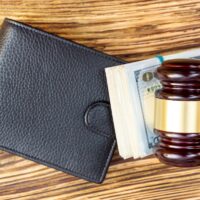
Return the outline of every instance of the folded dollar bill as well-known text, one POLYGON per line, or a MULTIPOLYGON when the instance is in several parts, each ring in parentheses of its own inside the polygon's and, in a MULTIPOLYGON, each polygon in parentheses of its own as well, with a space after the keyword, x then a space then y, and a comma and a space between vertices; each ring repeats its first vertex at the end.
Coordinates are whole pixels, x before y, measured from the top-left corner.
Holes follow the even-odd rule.
POLYGON ((161 57, 157 57, 150 59, 141 61, 118 66, 110 67, 105 69, 108 87, 115 130, 118 146, 120 156, 124 158, 124 159, 132 157, 136 159, 137 158, 142 158, 149 155, 153 153, 153 148, 158 141, 158 137, 154 134, 153 130, 154 124, 154 96, 155 90, 161 88, 161 84, 156 77, 156 70, 160 65, 162 60, 159 58, 163 58, 163 60, 175 59, 180 58, 191 58, 200 59, 200 49, 195 49, 180 53, 161 57))

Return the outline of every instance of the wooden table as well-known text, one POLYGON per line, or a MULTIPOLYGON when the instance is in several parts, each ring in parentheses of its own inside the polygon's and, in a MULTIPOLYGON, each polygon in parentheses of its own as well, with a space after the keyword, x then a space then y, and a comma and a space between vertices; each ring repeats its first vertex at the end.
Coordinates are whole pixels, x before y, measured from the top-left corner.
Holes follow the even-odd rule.
MULTIPOLYGON (((47 1, 35 0, 0 0, 0 24, 6 16, 7 17, 31 24, 31 25, 73 40, 82 44, 119 57, 128 61, 135 61, 148 58, 157 54, 173 53, 177 51, 200 46, 200 4, 199 0, 181 0, 177 1, 165 0, 90 0, 51 0, 47 1)), ((32 199, 30 200, 47 199, 55 200, 62 199, 81 199, 136 200, 200 200, 200 168, 190 168, 190 169, 170 167, 159 163, 156 158, 152 157, 135 161, 131 159, 125 161, 119 158, 117 151, 112 162, 106 179, 104 183, 99 185, 82 180, 24 159, 1 151, 0 154, 0 200, 32 199)))

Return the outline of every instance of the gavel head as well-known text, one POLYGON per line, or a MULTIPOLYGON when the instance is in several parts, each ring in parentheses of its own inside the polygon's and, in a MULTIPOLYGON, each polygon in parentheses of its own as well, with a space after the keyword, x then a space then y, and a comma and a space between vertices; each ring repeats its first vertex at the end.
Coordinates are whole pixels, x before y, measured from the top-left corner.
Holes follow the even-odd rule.
POLYGON ((155 117, 154 132, 160 136, 159 142, 155 148, 155 154, 160 161, 170 165, 187 167, 200 165, 200 60, 190 59, 177 59, 165 61, 157 70, 157 76, 163 87, 155 92, 155 117))

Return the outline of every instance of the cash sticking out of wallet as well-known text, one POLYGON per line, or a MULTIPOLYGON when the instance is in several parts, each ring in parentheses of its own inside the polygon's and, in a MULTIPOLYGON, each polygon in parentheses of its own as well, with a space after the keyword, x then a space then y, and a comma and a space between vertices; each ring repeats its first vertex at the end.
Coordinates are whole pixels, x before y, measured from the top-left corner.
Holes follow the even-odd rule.
POLYGON ((132 157, 135 159, 144 157, 153 154, 153 148, 158 141, 158 136, 155 135, 153 131, 154 123, 154 91, 162 87, 155 75, 156 68, 161 64, 162 60, 165 60, 181 58, 189 58, 200 59, 200 49, 195 49, 193 50, 187 51, 180 53, 161 57, 157 57, 150 59, 118 66, 110 67, 105 69, 111 105, 112 113, 114 124, 118 147, 120 156, 126 159, 132 157))

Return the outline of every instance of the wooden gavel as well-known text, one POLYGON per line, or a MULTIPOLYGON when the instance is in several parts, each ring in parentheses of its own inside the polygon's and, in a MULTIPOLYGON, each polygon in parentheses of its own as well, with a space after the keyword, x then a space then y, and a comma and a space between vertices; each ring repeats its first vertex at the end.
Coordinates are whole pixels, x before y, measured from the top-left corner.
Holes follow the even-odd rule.
POLYGON ((200 165, 200 60, 190 59, 176 59, 172 60, 166 61, 157 69, 157 76, 163 87, 155 92, 155 119, 154 132, 159 135, 159 142, 155 149, 155 154, 161 162, 171 165, 186 167, 196 166, 200 165))

